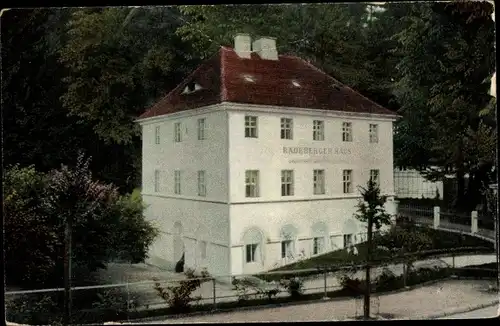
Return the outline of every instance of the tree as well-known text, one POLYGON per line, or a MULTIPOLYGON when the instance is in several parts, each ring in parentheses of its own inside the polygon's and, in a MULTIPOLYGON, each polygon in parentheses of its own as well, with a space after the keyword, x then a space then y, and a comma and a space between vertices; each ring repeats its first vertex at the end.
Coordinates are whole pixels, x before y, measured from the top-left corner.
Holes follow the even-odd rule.
POLYGON ((367 188, 359 186, 362 198, 357 206, 357 211, 356 218, 361 221, 367 223, 371 220, 377 230, 380 230, 382 226, 391 224, 391 217, 385 210, 384 205, 387 200, 387 196, 380 195, 380 190, 378 186, 370 179, 367 184, 367 188))
POLYGON ((181 6, 180 12, 185 16, 185 23, 177 29, 177 33, 185 40, 191 42, 196 50, 202 57, 207 58, 217 51, 220 46, 232 46, 234 34, 240 32, 250 34, 254 37, 265 35, 276 37, 278 53, 296 55, 312 62, 317 66, 349 86, 362 90, 370 84, 370 73, 366 68, 361 30, 366 19, 364 9, 366 5, 362 4, 320 4, 264 5, 244 5, 212 6, 208 5, 194 6, 181 6))
POLYGON ((74 167, 64 166, 47 174, 37 172, 32 168, 10 168, 6 172, 4 210, 5 214, 6 264, 7 283, 27 287, 61 286, 63 272, 64 242, 64 227, 67 218, 71 217, 73 221, 73 248, 72 257, 76 280, 83 281, 88 278, 88 273, 105 267, 105 263, 113 259, 121 259, 134 263, 144 260, 147 254, 147 250, 158 232, 142 215, 143 206, 138 199, 120 195, 114 186, 93 180, 89 168, 89 161, 80 154, 74 167))
POLYGON ((145 109, 174 86, 184 74, 192 68, 187 58, 188 47, 174 34, 180 22, 172 16, 176 8, 106 8, 98 11, 83 9, 74 12, 68 24, 68 41, 60 51, 61 61, 70 72, 64 80, 67 86, 67 92, 61 97, 64 105, 72 115, 93 123, 95 132, 104 142, 128 145, 137 143, 140 128, 133 122, 145 109))
MULTIPOLYGON (((494 70, 493 23, 491 19, 492 5, 486 2, 476 2, 480 12, 472 11, 476 7, 455 3, 412 4, 413 8, 405 19, 405 28, 395 36, 399 43, 397 50, 402 57, 397 67, 399 73, 395 93, 401 107, 400 113, 405 117, 396 127, 395 144, 406 144, 403 150, 396 152, 400 164, 406 160, 405 165, 424 171, 431 180, 440 179, 450 173, 455 173, 457 182, 457 206, 470 203, 469 209, 475 206, 478 200, 464 200, 466 191, 464 178, 466 174, 479 177, 479 157, 466 151, 466 144, 473 142, 475 147, 489 147, 477 141, 491 142, 492 133, 485 132, 484 128, 480 131, 480 112, 485 108, 490 100, 489 89, 489 80, 494 70)), ((469 187, 469 193, 477 191, 469 187)))
POLYGON ((360 187, 360 191, 363 198, 358 204, 358 213, 356 214, 356 218, 361 221, 367 223, 367 246, 366 269, 366 278, 365 282, 366 286, 364 300, 364 316, 366 319, 370 318, 370 291, 371 293, 370 285, 370 268, 372 248, 373 244, 372 239, 373 224, 379 231, 382 225, 387 225, 391 223, 391 216, 385 212, 383 205, 385 204, 387 197, 385 196, 381 196, 379 187, 370 179, 367 184, 367 188, 360 187))

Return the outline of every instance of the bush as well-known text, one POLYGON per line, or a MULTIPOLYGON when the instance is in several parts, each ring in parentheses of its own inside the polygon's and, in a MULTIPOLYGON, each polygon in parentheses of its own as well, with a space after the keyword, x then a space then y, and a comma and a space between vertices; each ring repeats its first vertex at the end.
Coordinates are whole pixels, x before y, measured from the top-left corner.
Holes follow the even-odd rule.
POLYGON ((260 280, 256 278, 248 278, 250 277, 239 278, 233 277, 232 282, 233 288, 238 294, 238 301, 242 302, 250 299, 252 295, 256 298, 266 298, 271 302, 281 291, 280 287, 282 283, 277 283, 273 281, 267 284, 260 280))
POLYGON ((303 282, 300 278, 296 277, 292 279, 285 279, 280 281, 281 286, 285 288, 288 292, 292 298, 296 298, 300 297, 303 293, 303 282))
POLYGON ((53 293, 47 294, 38 294, 22 295, 7 302, 5 307, 6 313, 6 320, 13 323, 39 325, 41 324, 62 325, 63 319, 63 307, 60 293, 53 293))
POLYGON ((4 182, 5 242, 9 244, 5 250, 5 271, 7 284, 27 288, 46 288, 62 286, 63 274, 64 239, 65 222, 67 217, 72 217, 72 264, 74 271, 74 281, 78 283, 78 276, 85 278, 88 273, 104 268, 106 263, 113 259, 121 259, 133 263, 143 261, 147 256, 148 248, 158 234, 158 230, 145 220, 143 213, 143 204, 137 196, 121 196, 115 186, 101 183, 93 178, 89 168, 90 161, 79 154, 75 167, 64 166, 47 174, 36 171, 33 167, 23 168, 15 166, 4 171, 5 178, 4 182), (85 271, 82 276, 81 270, 85 271))
POLYGON ((204 283, 210 280, 210 275, 205 269, 201 273, 201 277, 199 278, 194 274, 194 270, 188 269, 185 273, 187 280, 181 280, 177 286, 168 286, 166 290, 162 287, 160 282, 155 279, 155 283, 154 288, 159 296, 167 303, 174 312, 179 313, 189 311, 191 302, 201 300, 201 296, 191 297, 192 293, 204 283))

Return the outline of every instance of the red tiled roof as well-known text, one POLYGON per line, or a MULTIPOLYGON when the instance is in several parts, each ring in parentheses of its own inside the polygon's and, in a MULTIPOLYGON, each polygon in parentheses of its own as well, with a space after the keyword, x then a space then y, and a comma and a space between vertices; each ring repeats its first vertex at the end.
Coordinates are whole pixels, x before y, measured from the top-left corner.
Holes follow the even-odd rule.
POLYGON ((256 53, 252 53, 251 59, 240 58, 232 48, 221 47, 218 54, 205 62, 174 89, 139 117, 141 119, 168 114, 223 102, 229 102, 326 110, 350 112, 382 114, 397 116, 397 114, 379 105, 336 80, 299 57, 280 55, 278 60, 263 60, 256 53), (183 90, 191 82, 197 82, 203 89, 187 94, 182 94, 183 90), (253 82, 245 80, 245 75, 252 76, 253 82), (294 86, 293 81, 297 82, 300 86, 294 86))

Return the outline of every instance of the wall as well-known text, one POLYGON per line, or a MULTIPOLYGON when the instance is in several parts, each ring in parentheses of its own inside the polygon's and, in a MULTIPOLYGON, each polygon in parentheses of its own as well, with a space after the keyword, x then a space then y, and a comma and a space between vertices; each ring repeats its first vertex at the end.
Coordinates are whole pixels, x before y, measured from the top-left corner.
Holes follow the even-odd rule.
POLYGON ((174 255, 176 245, 175 240, 176 236, 183 242, 185 253, 185 267, 192 267, 198 270, 204 267, 213 275, 228 275, 230 262, 229 253, 229 232, 228 205, 198 201, 168 198, 164 198, 159 196, 143 195, 143 200, 146 206, 145 215, 147 220, 152 221, 154 225, 160 228, 161 234, 151 247, 149 253, 150 257, 149 262, 155 265, 171 269, 180 258, 180 254, 174 255), (206 258, 202 259, 199 241, 204 241, 208 244, 206 258))
POLYGON ((392 121, 384 120, 369 120, 357 118, 338 118, 319 115, 315 116, 251 113, 247 114, 259 116, 258 138, 244 138, 244 112, 229 112, 229 118, 230 150, 229 154, 230 170, 230 199, 231 203, 240 202, 254 202, 296 199, 316 199, 336 197, 346 197, 342 192, 342 169, 353 169, 353 184, 355 188, 359 185, 365 186, 369 178, 369 169, 380 169, 381 193, 392 195, 394 191, 393 186, 392 121), (314 155, 283 154, 283 146, 299 146, 317 148, 338 148, 349 150, 352 154, 314 155), (251 169, 260 170, 260 198, 245 198, 245 170, 251 169), (295 196, 281 198, 281 169, 294 169, 295 183, 295 196), (325 169, 326 195, 313 195, 313 169, 325 169), (294 129, 293 141, 280 139, 280 117, 293 117, 294 129), (325 120, 325 141, 312 141, 312 125, 314 119, 325 120), (353 142, 342 142, 342 123, 344 122, 352 122, 353 130, 353 142), (369 143, 368 129, 371 122, 379 124, 379 143, 369 143), (316 163, 312 162, 318 158, 327 160, 316 163), (308 160, 305 162, 298 162, 297 159, 308 160))
POLYGON ((315 222, 322 221, 327 225, 327 235, 326 248, 330 249, 330 237, 339 238, 334 249, 343 248, 343 237, 334 237, 348 233, 357 234, 365 231, 364 225, 353 217, 358 199, 353 198, 349 199, 336 199, 320 201, 303 201, 283 203, 256 203, 231 205, 230 210, 231 221, 232 269, 232 274, 251 273, 272 268, 281 263, 281 239, 280 232, 283 226, 290 224, 296 227, 298 231, 298 239, 296 254, 303 248, 309 257, 312 253, 312 227, 315 222), (245 262, 243 237, 246 231, 254 226, 264 233, 264 264, 254 263, 249 264, 245 262), (354 230, 349 230, 349 220, 354 224, 354 230))
POLYGON ((150 195, 154 194, 154 169, 160 170, 161 175, 160 188, 160 194, 176 198, 187 198, 218 202, 227 202, 227 140, 227 114, 222 111, 192 110, 184 114, 174 115, 143 124, 142 143, 142 193, 150 195), (206 197, 198 197, 197 170, 205 170, 207 193, 206 197), (182 170, 181 195, 174 195, 174 170, 182 170), (198 118, 206 118, 205 140, 197 140, 197 122, 198 118), (182 142, 174 142, 174 125, 177 121, 181 123, 182 142), (155 126, 160 126, 160 144, 155 144, 155 126))
POLYGON ((147 219, 153 221, 160 229, 162 234, 150 249, 150 263, 172 269, 180 258, 183 246, 185 251, 185 266, 198 268, 207 267, 209 272, 215 275, 229 273, 229 225, 227 199, 228 188, 227 169, 227 114, 216 106, 181 112, 157 118, 142 121, 142 192, 143 200, 147 207, 145 214, 147 219), (206 196, 198 196, 197 170, 205 170, 206 196), (174 194, 174 170, 182 170, 180 195, 174 194), (196 121, 200 118, 205 118, 205 140, 198 140, 198 126, 196 121), (174 125, 177 121, 181 123, 182 142, 174 142, 174 125), (160 191, 155 193, 154 184, 154 170, 160 170, 160 191), (207 241, 206 258, 202 259, 200 241, 207 241), (160 144, 155 144, 155 129, 158 125, 160 129, 160 144))
POLYGON ((328 230, 326 245, 327 250, 343 248, 343 234, 355 234, 366 232, 365 227, 353 218, 359 198, 358 185, 366 186, 370 169, 379 169, 382 194, 393 195, 393 163, 392 120, 372 117, 337 116, 317 111, 305 113, 290 109, 279 112, 237 109, 229 111, 229 141, 231 241, 232 274, 253 273, 273 268, 288 262, 281 260, 281 244, 280 229, 287 224, 293 224, 298 230, 295 255, 303 250, 308 257, 312 254, 312 225, 319 220, 325 222, 328 230), (265 234, 263 262, 246 263, 243 236, 248 228, 257 227, 265 234), (245 198, 245 170, 259 170, 260 177, 259 198, 245 198), (294 170, 294 196, 281 197, 281 172, 284 168, 294 170), (283 153, 283 147, 333 148, 332 153, 323 155, 297 154, 283 153), (246 114, 258 117, 258 138, 244 138, 244 118, 246 114), (313 169, 325 169, 325 195, 313 195, 313 169), (280 139, 280 117, 293 118, 293 140, 280 139), (353 194, 343 194, 342 173, 343 169, 353 169, 353 194), (325 120, 325 141, 313 141, 313 120, 325 120), (352 122, 353 142, 342 142, 342 122, 352 122), (378 123, 378 143, 369 143, 369 123, 378 123), (339 148, 344 154, 335 154, 335 148, 339 148))
POLYGON ((441 199, 444 197, 443 181, 433 182, 426 180, 417 170, 408 170, 394 169, 394 185, 395 193, 398 198, 436 198, 436 190, 437 190, 441 199))

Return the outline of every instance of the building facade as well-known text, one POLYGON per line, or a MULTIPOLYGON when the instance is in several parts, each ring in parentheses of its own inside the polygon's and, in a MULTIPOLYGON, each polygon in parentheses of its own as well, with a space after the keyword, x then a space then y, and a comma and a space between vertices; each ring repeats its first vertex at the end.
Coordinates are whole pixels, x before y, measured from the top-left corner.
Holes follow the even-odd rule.
POLYGON ((393 156, 392 125, 396 115, 365 98, 299 58, 277 55, 274 38, 263 38, 251 43, 248 35, 238 35, 235 39, 235 49, 223 48, 163 99, 143 114, 138 121, 142 127, 143 150, 142 155, 143 199, 146 205, 146 217, 161 229, 161 235, 150 249, 150 262, 170 268, 184 256, 185 266, 197 269, 206 268, 212 275, 245 274, 268 270, 307 257, 342 248, 363 240, 367 228, 354 217, 360 197, 358 186, 365 186, 370 178, 379 184, 382 193, 389 196, 388 211, 394 213, 393 156))

